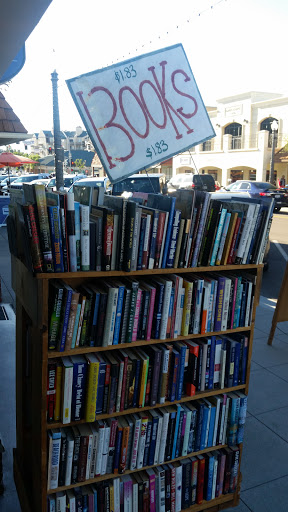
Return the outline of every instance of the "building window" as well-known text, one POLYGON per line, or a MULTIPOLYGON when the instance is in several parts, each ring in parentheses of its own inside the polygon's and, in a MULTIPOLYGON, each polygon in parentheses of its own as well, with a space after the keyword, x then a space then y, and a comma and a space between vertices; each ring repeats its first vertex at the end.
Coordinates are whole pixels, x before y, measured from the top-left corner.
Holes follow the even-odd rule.
POLYGON ((230 173, 231 181, 232 183, 238 180, 242 180, 243 178, 243 170, 231 170, 230 173))
POLYGON ((256 181, 256 170, 250 170, 249 173, 249 180, 252 181, 256 181))
POLYGON ((232 136, 231 143, 231 148, 229 149, 236 150, 241 149, 242 137, 242 125, 238 123, 232 123, 225 127, 225 134, 229 134, 232 136))
POLYGON ((211 151, 212 149, 212 141, 210 140, 206 141, 202 144, 202 151, 211 151))

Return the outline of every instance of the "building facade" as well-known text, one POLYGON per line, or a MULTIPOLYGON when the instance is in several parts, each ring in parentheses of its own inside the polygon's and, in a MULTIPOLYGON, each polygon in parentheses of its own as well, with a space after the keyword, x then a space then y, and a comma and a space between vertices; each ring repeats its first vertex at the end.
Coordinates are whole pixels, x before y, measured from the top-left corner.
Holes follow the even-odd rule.
POLYGON ((212 174, 215 180, 224 186, 238 179, 245 179, 261 181, 268 181, 272 151, 272 135, 271 123, 276 120, 279 128, 275 133, 275 153, 274 176, 275 184, 284 175, 287 184, 288 172, 288 159, 276 157, 280 150, 288 144, 288 97, 281 94, 260 92, 248 92, 243 94, 220 99, 216 103, 216 107, 206 107, 216 134, 214 138, 187 151, 173 158, 173 175, 184 172, 196 172, 212 174))

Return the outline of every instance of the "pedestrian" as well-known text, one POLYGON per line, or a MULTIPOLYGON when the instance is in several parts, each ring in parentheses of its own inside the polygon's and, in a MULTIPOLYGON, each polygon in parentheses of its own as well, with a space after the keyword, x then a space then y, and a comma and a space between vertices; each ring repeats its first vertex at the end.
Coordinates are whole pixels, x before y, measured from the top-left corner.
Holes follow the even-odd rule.
POLYGON ((286 183, 285 177, 283 174, 281 178, 279 181, 279 186, 282 188, 284 188, 286 183))

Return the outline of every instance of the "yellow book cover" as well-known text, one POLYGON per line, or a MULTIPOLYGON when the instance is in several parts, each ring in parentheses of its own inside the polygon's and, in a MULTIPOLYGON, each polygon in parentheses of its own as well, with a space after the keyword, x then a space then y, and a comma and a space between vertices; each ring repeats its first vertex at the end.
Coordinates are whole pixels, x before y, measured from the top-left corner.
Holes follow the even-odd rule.
POLYGON ((110 503, 110 512, 114 512, 115 508, 114 507, 114 490, 113 483, 110 482, 109 485, 110 503))
POLYGON ((144 407, 145 403, 145 399, 147 380, 148 374, 149 360, 149 356, 141 350, 138 350, 138 356, 139 354, 142 360, 142 366, 140 386, 139 401, 139 407, 144 407))
POLYGON ((94 354, 87 354, 86 356, 88 363, 87 389, 86 398, 85 419, 87 422, 91 422, 95 421, 96 413, 96 404, 98 383, 99 369, 100 362, 99 361, 94 354))
POLYGON ((56 373, 56 396, 55 400, 54 419, 56 421, 60 421, 61 404, 62 392, 62 378, 63 368, 61 364, 59 364, 61 363, 57 364, 56 373))
POLYGON ((188 280, 183 280, 183 286, 185 289, 185 293, 183 310, 182 323, 181 331, 181 335, 185 336, 189 334, 189 325, 191 310, 192 296, 193 286, 193 282, 187 281, 188 280))
POLYGON ((238 214, 236 211, 231 214, 231 218, 229 226, 225 243, 221 260, 221 265, 226 265, 232 241, 238 214))

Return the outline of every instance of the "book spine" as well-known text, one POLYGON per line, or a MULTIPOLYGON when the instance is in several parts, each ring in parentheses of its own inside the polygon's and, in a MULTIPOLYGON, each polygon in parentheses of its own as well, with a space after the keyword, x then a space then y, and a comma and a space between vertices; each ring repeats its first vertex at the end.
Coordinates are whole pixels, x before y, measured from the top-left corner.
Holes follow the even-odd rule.
POLYGON ((166 268, 166 266, 168 255, 168 251, 169 249, 172 232, 173 223, 176 199, 175 197, 172 197, 171 204, 171 209, 170 209, 168 222, 165 240, 164 243, 164 248, 162 262, 161 268, 166 268))
POLYGON ((224 297, 225 283, 225 278, 221 277, 219 277, 218 281, 218 285, 216 303, 216 310, 214 326, 214 330, 216 331, 220 331, 221 329, 222 316, 223 308, 224 297))
POLYGON ((66 213, 67 231, 68 240, 69 248, 69 263, 71 272, 77 272, 77 264, 76 243, 76 239, 75 216, 74 193, 68 193, 67 196, 67 209, 66 213))
POLYGON ((51 236, 52 250, 54 266, 54 272, 64 272, 64 265, 62 249, 62 242, 60 220, 60 212, 58 206, 48 206, 47 208, 49 217, 51 236))
POLYGON ((55 362, 48 362, 47 375, 47 421, 50 422, 54 420, 54 414, 56 398, 56 374, 57 366, 55 362))
POLYGON ((81 271, 89 271, 90 267, 90 250, 89 227, 89 206, 84 205, 80 204, 80 224, 81 230, 80 234, 81 252, 81 271))
POLYGON ((49 450, 48 473, 48 480, 47 489, 57 489, 58 485, 59 468, 60 462, 61 439, 61 435, 55 437, 51 433, 49 441, 49 450))
POLYGON ((83 419, 83 411, 86 385, 87 367, 87 363, 74 363, 73 372, 72 398, 71 413, 72 421, 77 421, 83 419))
POLYGON ((113 213, 107 213, 106 222, 104 226, 103 227, 104 231, 103 244, 103 269, 108 271, 111 270, 112 247, 113 241, 113 233, 114 221, 114 217, 113 213))
POLYGON ((151 338, 152 327, 154 311, 155 301, 156 293, 156 289, 152 287, 150 297, 150 302, 148 315, 147 326, 147 332, 146 339, 149 341, 151 338))
POLYGON ((59 327, 60 327, 61 314, 61 310, 63 298, 63 294, 64 290, 63 288, 56 288, 55 295, 53 311, 50 318, 50 322, 48 336, 48 350, 52 350, 56 349, 56 344, 58 336, 59 327))
POLYGON ((64 315, 62 332, 61 335, 59 346, 59 351, 61 352, 65 350, 65 345, 69 319, 70 309, 72 298, 73 289, 69 289, 67 293, 67 297, 64 315))
POLYGON ((135 310, 134 321, 132 333, 132 338, 131 342, 136 341, 137 337, 138 326, 140 310, 141 299, 142 293, 142 291, 139 287, 137 294, 135 310))
POLYGON ((39 233, 38 229, 36 208, 34 204, 30 204, 23 207, 24 216, 29 232, 31 232, 31 250, 33 265, 35 272, 43 272, 44 268, 43 267, 43 258, 40 245, 39 233))
POLYGON ((63 383, 63 392, 62 415, 62 422, 63 424, 67 424, 71 422, 71 406, 72 394, 73 372, 73 367, 64 368, 63 383))
POLYGON ((159 211, 156 210, 154 213, 154 217, 153 220, 151 237, 150 244, 149 256, 148 265, 148 269, 153 269, 154 267, 155 260, 156 244, 158 225, 159 217, 159 211))
POLYGON ((35 185, 35 193, 38 213, 38 217, 40 232, 40 245, 42 250, 44 266, 44 272, 53 272, 54 270, 52 251, 52 247, 50 235, 49 221, 48 218, 46 198, 45 189, 44 185, 35 185))
POLYGON ((152 216, 151 215, 147 215, 146 226, 144 238, 143 248, 142 265, 141 269, 147 269, 148 267, 149 248, 150 244, 152 228, 151 223, 152 216))
POLYGON ((102 342, 102 346, 108 346, 113 344, 113 337, 115 324, 116 314, 118 296, 119 288, 110 288, 108 293, 108 297, 106 313, 104 328, 104 333, 102 342))
POLYGON ((173 268, 174 264, 175 254, 176 252, 177 240, 179 232, 181 217, 181 211, 179 210, 175 210, 174 216, 174 220, 172 228, 171 239, 168 254, 166 267, 169 268, 173 268))
POLYGON ((95 421, 96 410, 97 388, 98 384, 99 368, 99 363, 91 363, 88 365, 87 380, 86 403, 85 418, 86 422, 91 422, 95 421))
POLYGON ((124 295, 125 287, 123 286, 119 286, 118 295, 115 324, 114 331, 113 340, 112 344, 115 345, 119 343, 120 329, 122 313, 124 299, 124 295))
POLYGON ((56 373, 56 396, 55 400, 54 417, 54 421, 60 421, 61 402, 62 400, 61 394, 62 388, 62 378, 63 368, 60 362, 57 364, 56 373))

